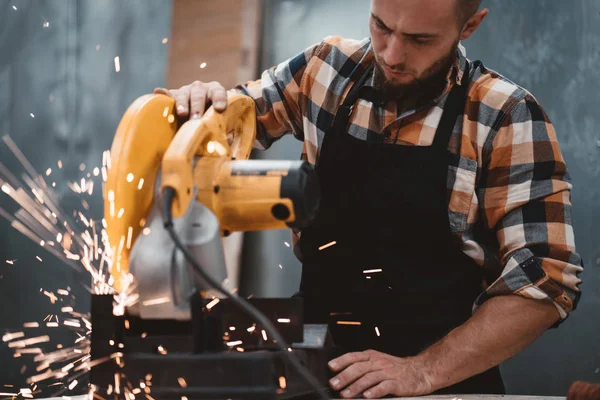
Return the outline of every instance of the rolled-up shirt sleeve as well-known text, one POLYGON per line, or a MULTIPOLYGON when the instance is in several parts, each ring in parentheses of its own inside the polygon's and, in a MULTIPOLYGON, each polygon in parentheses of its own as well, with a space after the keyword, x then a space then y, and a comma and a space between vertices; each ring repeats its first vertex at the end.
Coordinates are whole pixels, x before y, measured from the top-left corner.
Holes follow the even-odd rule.
POLYGON ((582 257, 576 252, 571 213, 571 181, 561 153, 554 128, 545 112, 533 96, 529 94, 517 103, 498 125, 496 130, 483 147, 482 157, 484 161, 477 196, 481 200, 480 211, 486 229, 494 232, 498 243, 498 257, 503 267, 501 276, 489 285, 476 301, 475 309, 493 296, 515 294, 529 298, 550 301, 555 305, 561 317, 557 327, 576 306, 580 296, 578 285, 582 282, 578 276, 583 270, 582 257))

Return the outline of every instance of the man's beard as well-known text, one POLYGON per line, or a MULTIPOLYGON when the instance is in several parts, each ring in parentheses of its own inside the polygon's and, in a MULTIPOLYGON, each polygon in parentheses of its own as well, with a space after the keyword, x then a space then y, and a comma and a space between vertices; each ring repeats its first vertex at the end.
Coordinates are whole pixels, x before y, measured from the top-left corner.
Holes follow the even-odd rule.
MULTIPOLYGON (((376 55, 374 87, 378 89, 385 98, 392 100, 400 100, 419 103, 432 99, 437 95, 441 94, 446 85, 446 78, 449 71, 456 58, 456 53, 459 42, 457 41, 446 55, 438 60, 432 65, 418 78, 414 78, 412 82, 399 84, 387 79, 381 66, 381 62, 376 55)), ((391 69, 398 71, 406 71, 400 66, 395 66, 391 69)))

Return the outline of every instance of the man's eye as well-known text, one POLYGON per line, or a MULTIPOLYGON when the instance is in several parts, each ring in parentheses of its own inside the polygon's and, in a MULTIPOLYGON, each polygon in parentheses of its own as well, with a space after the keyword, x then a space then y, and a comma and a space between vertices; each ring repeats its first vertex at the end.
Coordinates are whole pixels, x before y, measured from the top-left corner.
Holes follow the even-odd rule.
POLYGON ((380 21, 379 20, 375 20, 375 21, 377 28, 383 31, 388 32, 391 30, 380 21))
POLYGON ((414 38, 415 37, 411 38, 412 42, 419 45, 425 45, 429 43, 430 43, 430 39, 414 38))

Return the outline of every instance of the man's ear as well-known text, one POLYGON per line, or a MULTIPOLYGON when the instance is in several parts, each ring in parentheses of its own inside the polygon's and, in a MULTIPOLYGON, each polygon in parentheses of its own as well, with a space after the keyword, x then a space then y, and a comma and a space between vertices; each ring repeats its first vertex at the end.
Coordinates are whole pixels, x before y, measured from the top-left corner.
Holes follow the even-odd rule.
POLYGON ((460 36, 460 40, 465 40, 469 38, 475 31, 479 26, 483 20, 487 15, 489 11, 486 7, 473 15, 469 19, 464 26, 460 36))

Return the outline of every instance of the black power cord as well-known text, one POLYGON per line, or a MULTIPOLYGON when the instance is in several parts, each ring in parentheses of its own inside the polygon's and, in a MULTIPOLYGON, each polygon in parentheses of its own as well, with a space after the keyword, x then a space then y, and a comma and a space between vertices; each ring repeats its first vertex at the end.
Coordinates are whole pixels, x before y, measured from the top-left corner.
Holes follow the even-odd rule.
POLYGON ((231 294, 205 272, 191 253, 181 241, 173 228, 172 213, 172 205, 175 194, 175 190, 170 187, 165 187, 162 192, 163 197, 162 212, 164 226, 169 233, 175 245, 184 255, 193 268, 202 278, 206 282, 226 297, 230 298, 233 303, 259 323, 272 338, 276 341, 276 345, 281 349, 290 363, 302 377, 316 392, 322 400, 328 400, 330 399, 319 383, 301 363, 293 353, 288 350, 289 346, 285 342, 274 325, 258 310, 243 298, 231 294))

